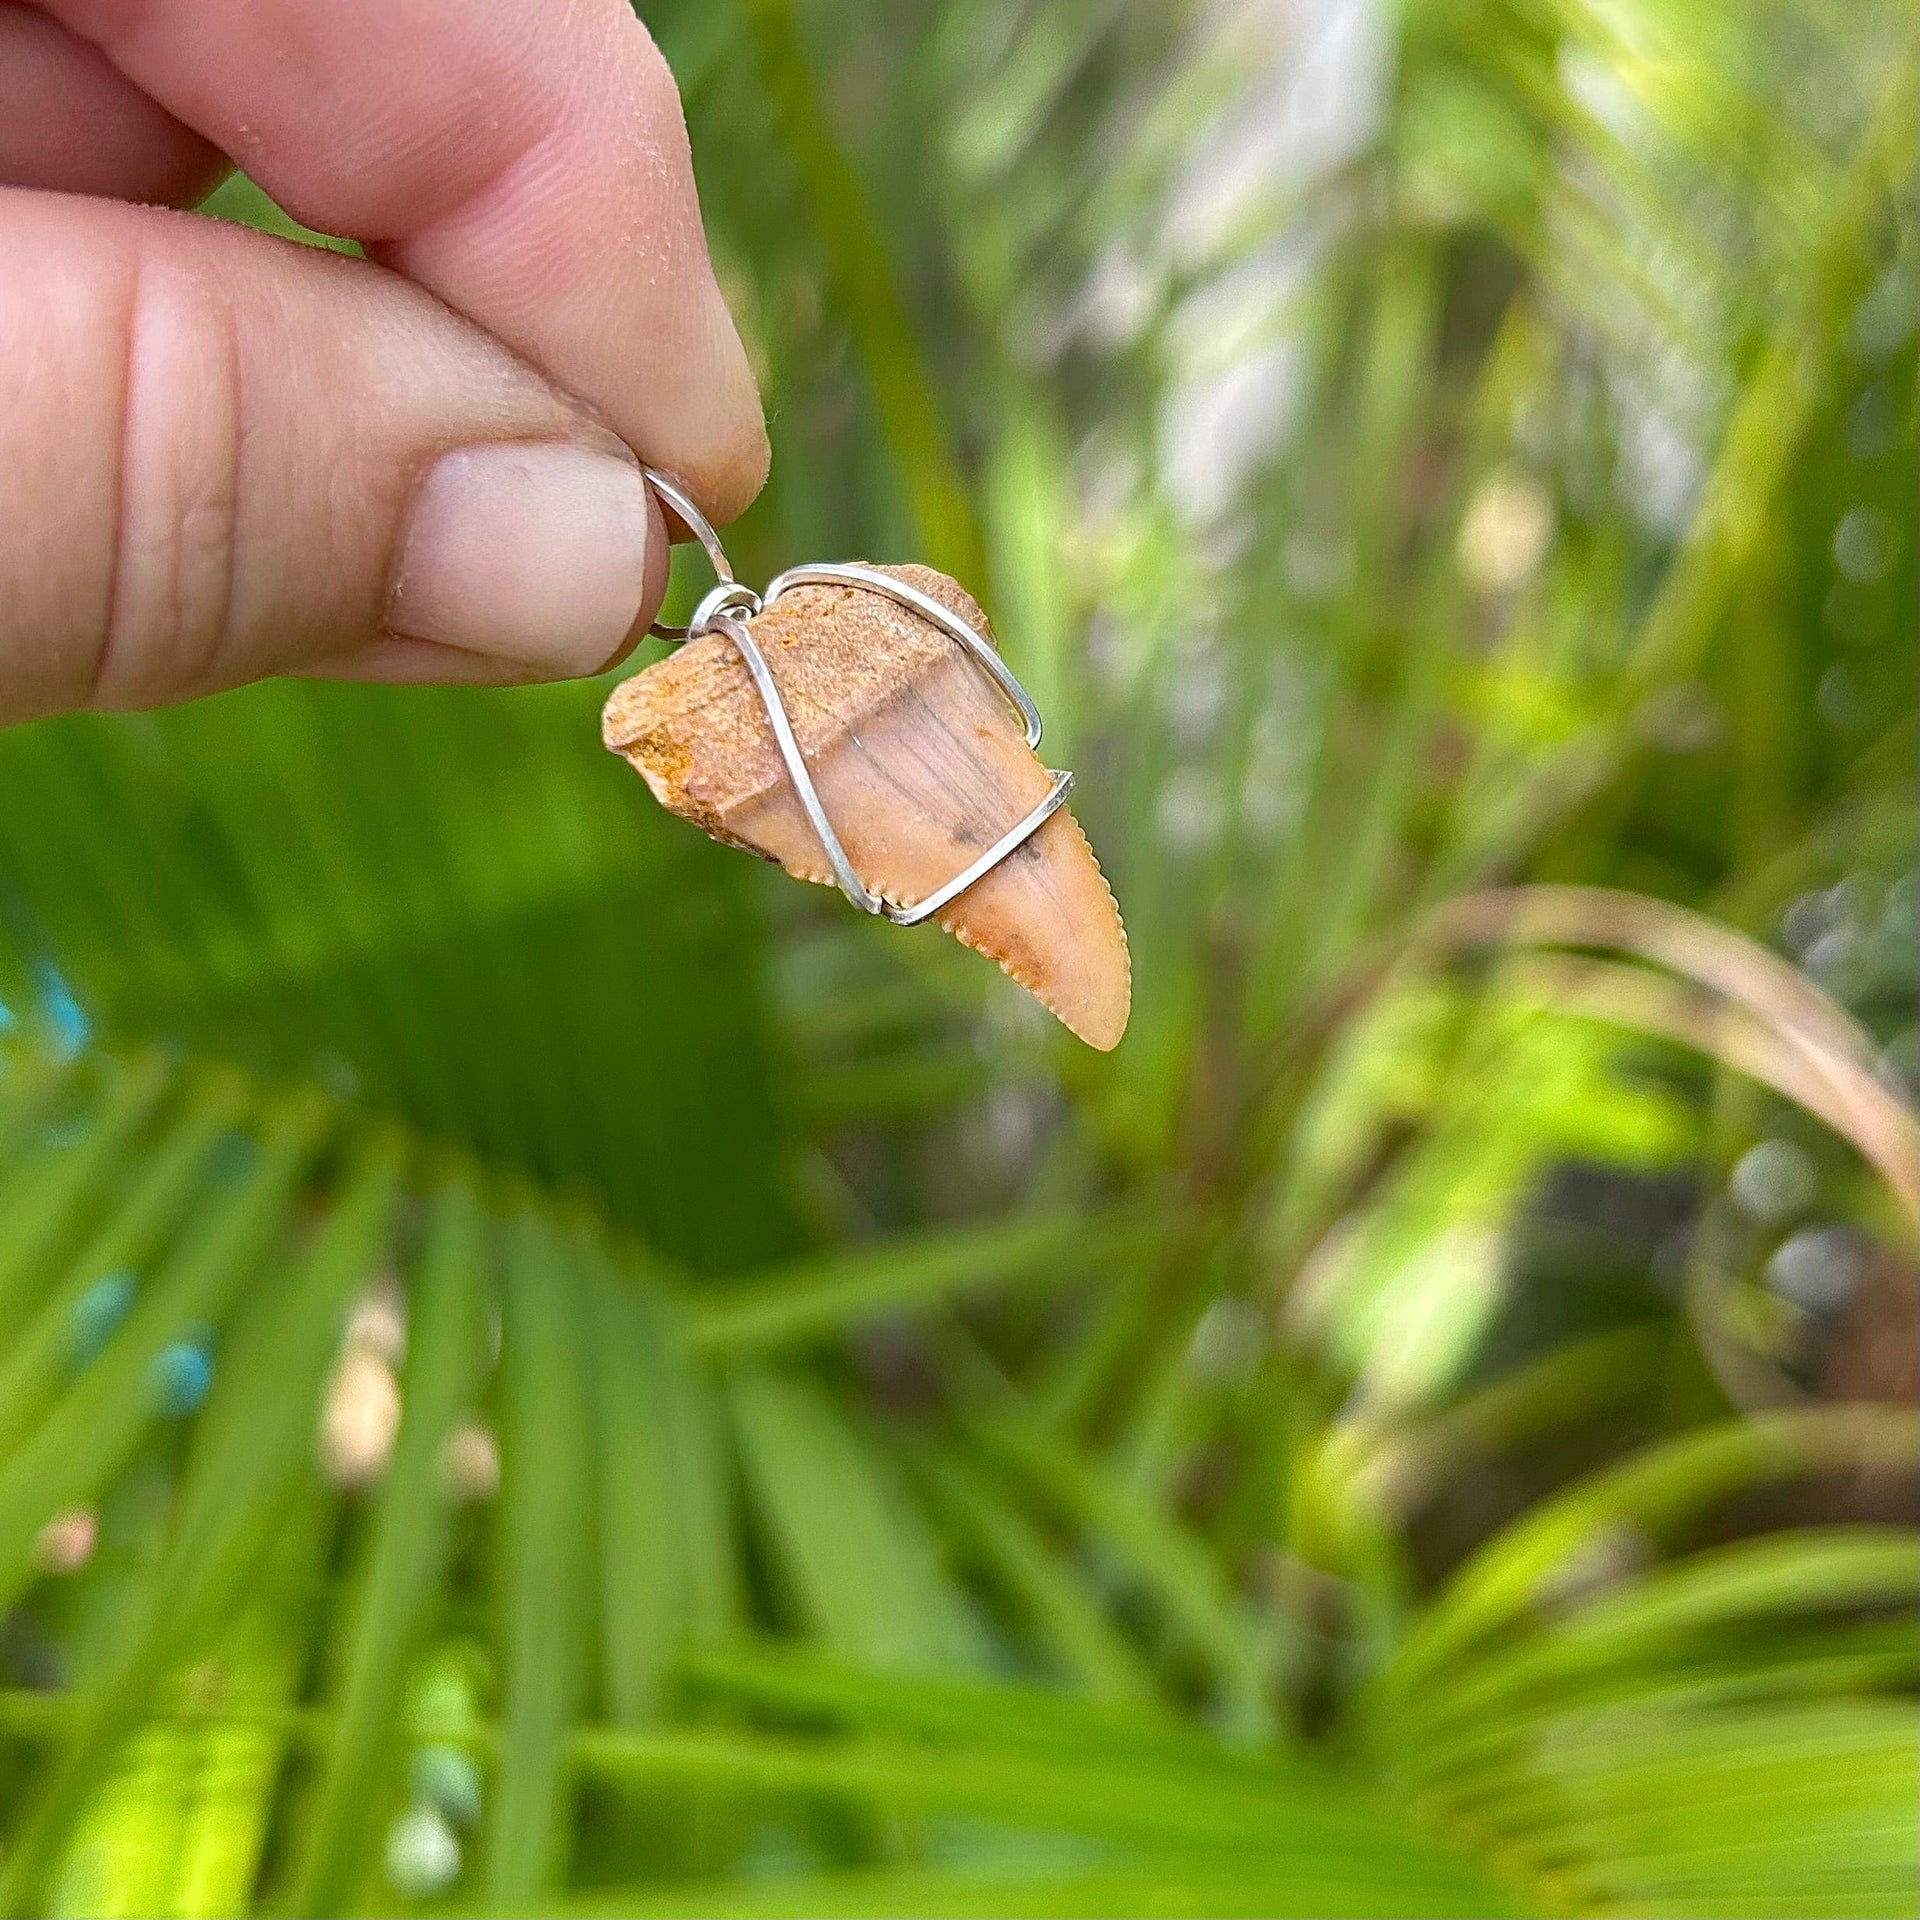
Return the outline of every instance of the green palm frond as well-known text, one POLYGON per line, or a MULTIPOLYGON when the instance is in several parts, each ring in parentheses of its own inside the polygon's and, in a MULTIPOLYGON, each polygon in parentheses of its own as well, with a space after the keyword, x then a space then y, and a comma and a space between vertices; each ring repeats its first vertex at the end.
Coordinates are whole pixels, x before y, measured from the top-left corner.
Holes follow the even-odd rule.
POLYGON ((28 954, 53 954, 92 1018, 108 1031, 161 1038, 269 1073, 311 1077, 552 1182, 585 1181, 678 1257, 717 1268, 762 1259, 792 1244, 791 1213, 780 1191, 776 1065, 752 961, 761 941, 738 869, 696 838, 675 833, 611 757, 576 750, 594 731, 594 689, 570 686, 507 705, 439 690, 378 694, 286 682, 138 719, 80 716, 0 740, 6 867, 17 896, 10 927, 28 954), (721 1179, 706 1144, 730 1136, 739 1144, 726 1209, 701 1204, 721 1179))
MULTIPOLYGON (((311 1766, 294 1902, 316 1912, 367 1897, 381 1828, 365 1808, 403 1805, 407 1742, 484 1756, 488 1899, 511 1907, 547 1899, 588 1787, 661 1795, 713 1843, 713 1795, 729 1808, 722 1860, 783 1807, 808 1869, 787 1897, 1083 1912, 1124 1894, 1152 1910, 1473 1912, 1543 1902, 1731 1911, 1763 1890, 1776 1911, 1895 1911, 1906 1886, 1898 1785, 1910 1763, 1915 1537, 1908 1529, 1801 1530, 1685 1552, 1703 1517, 1770 1480, 1912 1458, 1912 1418, 1851 1408, 1702 1429, 1573 1488, 1489 1542, 1421 1614, 1355 1709, 1345 1779, 1268 1743, 1261 1662, 1285 1651, 1222 1590, 1210 1554, 1119 1478, 995 1401, 976 1429, 901 1473, 823 1391, 758 1345, 721 1365, 716 1397, 684 1298, 593 1226, 543 1214, 313 1100, 259 1103, 237 1207, 213 1215, 269 1276, 226 1307, 198 1292, 215 1371, 158 1557, 127 1576, 115 1636, 60 1715, 61 1759, 30 1796, 0 1887, 15 1906, 128 1898, 164 1870, 164 1900, 205 1912, 259 1872, 268 1803, 311 1766), (403 1419, 377 1503, 361 1522, 314 1470, 347 1306, 397 1258, 409 1281, 403 1419), (1799 1809, 1776 1840, 1710 1848, 1700 1822, 1671 1817, 1671 1779, 1698 1774, 1799 1809), (447 1448, 468 1407, 498 1401, 504 1472, 498 1530, 467 1531, 447 1448), (433 1645, 472 1647, 479 1680, 454 1712, 419 1687, 433 1645), (1005 1661, 1097 1684, 1087 1700, 965 1678, 1005 1661), (1226 1746, 1166 1715, 1199 1675, 1210 1674, 1226 1746), (1369 1811, 1368 1775, 1422 1809, 1423 1841, 1369 1811), (819 1656, 730 1640, 749 1613, 799 1632, 819 1656), (327 1510, 352 1556, 344 1588, 324 1578, 327 1510), (331 1650, 297 1713, 305 1634, 331 1650), (1837 1784, 1816 1808, 1799 1789, 1816 1755, 1837 1784), (504 1371, 488 1389, 488 1314, 498 1311, 504 1371), (1091 1590, 1066 1572, 1080 1558, 1107 1570, 1091 1590)), ((14 1534, 30 1546, 63 1501, 99 1491, 119 1454, 151 1446, 171 1414, 139 1305, 79 1378, 155 1383, 83 1478, 37 1476, 14 1534)), ((97 1124, 112 1127, 148 1071, 93 1061, 97 1124)), ((16 1694, 4 1721, 16 1739, 54 1730, 16 1694)), ((179 1290, 164 1259, 150 1283, 164 1304, 179 1290)))

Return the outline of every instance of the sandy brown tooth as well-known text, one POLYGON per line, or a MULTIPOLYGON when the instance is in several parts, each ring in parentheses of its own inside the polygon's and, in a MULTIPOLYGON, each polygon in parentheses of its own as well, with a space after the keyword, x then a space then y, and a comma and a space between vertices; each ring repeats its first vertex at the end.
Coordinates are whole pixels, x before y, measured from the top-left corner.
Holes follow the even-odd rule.
MULTIPOLYGON (((1051 782, 1007 702, 951 638, 891 599, 848 586, 795 587, 750 624, 775 677, 827 812, 864 884, 894 905, 914 905, 964 868, 1047 795, 1051 782)), ((730 640, 709 634, 617 687, 602 718, 605 742, 639 770, 661 803, 718 838, 773 858, 798 878, 831 885, 831 870, 795 795, 753 683, 730 640)), ((995 960, 1089 1045, 1110 1050, 1124 1032, 1130 1004, 1129 958, 1117 907, 1082 831, 1065 808, 937 917, 956 939, 995 960)), ((928 568, 886 569, 939 600, 985 633, 980 609, 955 583, 928 568)))

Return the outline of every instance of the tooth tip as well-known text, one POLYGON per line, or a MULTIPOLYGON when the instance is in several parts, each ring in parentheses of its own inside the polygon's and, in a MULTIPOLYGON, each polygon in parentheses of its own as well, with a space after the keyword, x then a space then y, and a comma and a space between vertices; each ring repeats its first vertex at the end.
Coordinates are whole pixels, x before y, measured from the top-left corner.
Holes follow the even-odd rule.
POLYGON ((1125 1034, 1130 1008, 1122 1008, 1117 1016, 1097 1026, 1089 1022, 1062 1021, 1070 1031, 1086 1045, 1103 1053, 1110 1053, 1116 1049, 1125 1034))
POLYGON ((1116 1049, 1125 1035, 1130 1020, 1131 1002, 1129 981, 1124 983, 1115 1003, 1077 1021, 1064 1023, 1086 1044, 1098 1051, 1109 1053, 1116 1049))
POLYGON ((1130 1012, 1131 964, 1124 928, 1113 893, 1078 822, 1064 807, 1016 854, 957 899, 941 918, 941 924, 964 944, 994 960, 1085 1044, 1110 1053, 1124 1036, 1130 1012))

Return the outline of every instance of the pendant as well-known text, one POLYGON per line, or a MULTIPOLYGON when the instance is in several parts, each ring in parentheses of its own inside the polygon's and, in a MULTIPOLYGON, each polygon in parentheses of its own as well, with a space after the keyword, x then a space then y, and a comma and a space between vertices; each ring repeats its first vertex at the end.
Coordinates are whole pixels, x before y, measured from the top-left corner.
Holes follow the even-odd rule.
POLYGON ((647 480, 705 547, 718 581, 684 629, 654 628, 680 647, 614 690, 602 715, 605 744, 633 764, 662 805, 722 841, 760 854, 799 879, 838 886, 855 906, 907 926, 933 918, 963 944, 994 960, 1087 1044, 1109 1051, 1124 1033, 1130 1005, 1130 959, 1117 907, 1086 838, 1064 804, 1073 776, 1047 769, 1036 756, 1041 716, 998 652, 981 609, 955 582, 927 567, 835 563, 790 568, 760 595, 736 582, 716 534, 675 483, 649 470, 647 480))

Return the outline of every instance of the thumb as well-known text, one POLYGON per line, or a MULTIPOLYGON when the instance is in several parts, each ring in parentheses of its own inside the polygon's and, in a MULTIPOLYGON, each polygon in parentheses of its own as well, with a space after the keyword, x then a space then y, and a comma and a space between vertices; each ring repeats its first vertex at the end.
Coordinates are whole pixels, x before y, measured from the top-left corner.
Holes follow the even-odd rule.
POLYGON ((0 723, 82 706, 143 707, 188 698, 270 674, 502 682, 592 672, 612 662, 645 627, 665 587, 668 545, 658 509, 628 447, 510 351, 397 274, 202 218, 69 197, 0 189, 0 536, 0 723))

